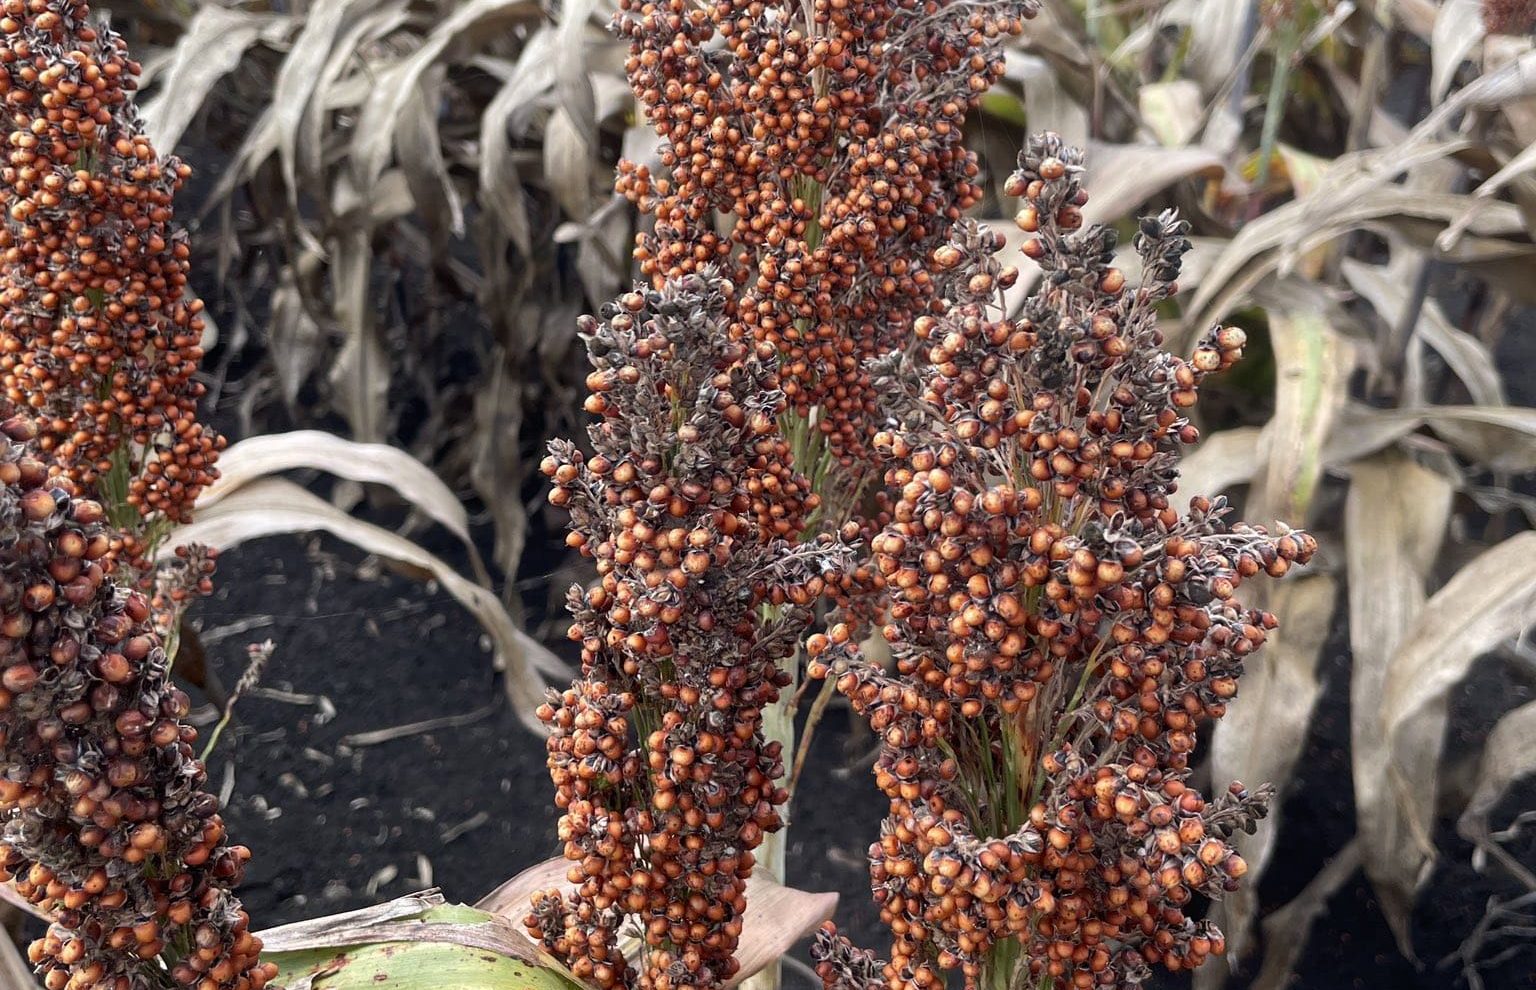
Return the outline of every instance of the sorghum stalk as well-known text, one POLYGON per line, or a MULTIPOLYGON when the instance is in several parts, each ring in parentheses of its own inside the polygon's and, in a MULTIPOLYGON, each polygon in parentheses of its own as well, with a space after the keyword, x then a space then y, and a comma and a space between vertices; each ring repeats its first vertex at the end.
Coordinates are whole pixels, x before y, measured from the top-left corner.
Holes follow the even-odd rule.
POLYGON ((570 545, 596 560, 599 581, 589 589, 571 588, 572 638, 582 643, 582 676, 538 711, 551 728, 548 760, 574 892, 536 897, 528 928, 580 976, 603 987, 718 988, 736 974, 745 885, 755 866, 753 850, 780 825, 782 747, 763 738, 763 714, 789 679, 780 664, 793 651, 828 577, 846 566, 846 551, 829 536, 804 544, 797 537, 817 500, 794 469, 776 421, 784 406, 771 345, 732 340, 723 327, 730 284, 705 267, 653 289, 635 289, 581 324, 593 366, 587 410, 600 418, 589 430, 594 454, 588 458, 570 442, 554 442, 542 470, 556 482, 549 500, 571 511, 570 545), (628 921, 643 933, 646 949, 637 974, 619 953, 619 929, 628 921))
POLYGON ((888 458, 889 517, 871 547, 892 599, 885 633, 897 662, 892 673, 860 657, 845 626, 810 641, 812 675, 832 678, 885 742, 874 773, 891 806, 879 840, 870 847, 872 890, 893 937, 891 961, 880 966, 827 929, 815 949, 828 987, 933 989, 958 968, 968 985, 1007 990, 1132 986, 1154 965, 1190 969, 1224 948, 1220 932, 1186 914, 1193 899, 1234 889, 1247 868, 1225 839, 1263 815, 1268 791, 1236 785, 1209 801, 1188 784, 1197 723, 1221 716, 1235 694, 1246 656, 1263 643, 1275 617, 1242 606, 1234 595, 1242 580, 1262 572, 1278 577, 1310 556, 1316 544, 1304 533, 1225 524, 1225 502, 1195 497, 1184 515, 1170 507, 1181 450, 1198 438, 1186 416, 1203 377, 1236 361, 1244 336, 1232 327, 1210 330, 1187 360, 1163 351, 1154 308, 1174 293, 1187 227, 1170 212, 1142 221, 1134 243, 1144 270, 1137 285, 1112 266, 1114 231, 1082 221, 1081 154, 1050 134, 1031 140, 1008 187, 1024 201, 1017 220, 1044 278, 1017 320, 1002 315, 999 295, 1019 274, 994 258, 1001 240, 975 223, 957 223, 951 242, 933 254, 943 306, 914 327, 925 346, 917 362, 887 361, 882 369, 898 425, 874 438, 888 458))

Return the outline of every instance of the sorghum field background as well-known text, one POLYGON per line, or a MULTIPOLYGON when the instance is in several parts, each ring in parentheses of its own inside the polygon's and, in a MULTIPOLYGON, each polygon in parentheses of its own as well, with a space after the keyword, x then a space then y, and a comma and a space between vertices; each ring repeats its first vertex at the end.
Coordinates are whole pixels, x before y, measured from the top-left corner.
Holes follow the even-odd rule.
MULTIPOLYGON (((1229 716, 1201 737, 1196 770, 1208 794, 1234 778, 1279 789, 1259 832, 1236 840, 1250 867, 1244 892, 1216 906, 1229 951, 1191 976, 1156 972, 1149 986, 1345 988, 1536 987, 1536 641, 1536 279, 1536 5, 1522 0, 1050 0, 1007 46, 1006 72, 965 126, 983 196, 971 214, 1008 238, 1010 263, 1023 239, 1005 183, 1029 134, 1050 129, 1086 151, 1089 220, 1115 224, 1129 246, 1137 217, 1176 207, 1193 229, 1180 296, 1160 307, 1171 350, 1183 354, 1218 320, 1247 331, 1245 360, 1204 383, 1182 495, 1227 493, 1249 521, 1304 525, 1320 545, 1304 575, 1252 595, 1283 624, 1249 669, 1229 716)), ((205 418, 232 440, 290 434, 224 461, 225 480, 193 526, 222 553, 214 595, 191 608, 178 662, 206 737, 249 664, 248 643, 276 645, 258 684, 243 690, 207 764, 233 837, 255 851, 241 892, 256 929, 366 906, 434 885, 466 904, 560 851, 535 704, 577 658, 563 605, 566 587, 589 577, 537 468, 550 438, 584 437, 587 360, 576 323, 630 286, 637 215, 611 185, 619 158, 654 164, 655 137, 634 104, 608 0, 144 0, 98 4, 146 67, 140 106, 155 144, 194 166, 177 211, 191 231, 191 286, 217 331, 203 363, 205 418), (395 449, 339 447, 304 429, 395 449)), ((784 854, 790 887, 839 893, 838 930, 882 954, 889 938, 870 899, 867 851, 886 809, 869 771, 879 741, 838 696, 822 715, 792 809, 784 854)), ((807 966, 789 964, 785 986, 818 986, 807 966)), ((1036 274, 1025 261, 1015 306, 1036 274)))

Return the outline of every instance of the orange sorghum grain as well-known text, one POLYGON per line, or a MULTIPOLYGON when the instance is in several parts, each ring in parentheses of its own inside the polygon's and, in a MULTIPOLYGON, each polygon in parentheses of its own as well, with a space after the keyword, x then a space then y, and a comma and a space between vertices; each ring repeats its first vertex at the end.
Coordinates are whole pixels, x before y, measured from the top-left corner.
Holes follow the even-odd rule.
POLYGON ((735 976, 746 886, 762 836, 780 827, 783 762, 780 744, 763 737, 763 714, 789 680, 780 663, 790 656, 828 577, 846 566, 846 550, 829 536, 799 542, 803 521, 817 501, 795 468, 776 421, 784 406, 771 345, 731 339, 723 330, 729 283, 707 267, 654 288, 638 288, 581 323, 594 371, 588 378, 592 457, 565 441, 553 443, 542 470, 555 482, 550 501, 571 511, 570 544, 595 560, 598 582, 570 592, 571 635, 582 647, 582 676, 538 711, 551 730, 548 759, 573 894, 551 891, 536 898, 527 926, 580 977, 603 987, 717 988, 735 976), (635 973, 617 947, 618 926, 628 917, 643 929, 647 948, 635 973))
MULTIPOLYGON (((1195 497, 1184 514, 1171 507, 1181 450, 1199 437, 1187 418, 1201 379, 1238 359, 1244 336, 1234 328, 1213 328, 1186 360, 1163 350, 1154 307, 1175 291, 1187 227, 1171 213, 1143 220, 1134 243, 1144 271, 1135 285, 1113 266, 1114 231, 1083 223, 1082 155, 1048 134, 1030 141, 1008 186, 1023 202, 1017 219, 1043 280, 1016 320, 1001 315, 999 292, 1018 276, 994 257, 1001 240, 975 223, 960 222, 933 258, 942 307, 915 322, 924 347, 916 364, 893 357, 879 368, 896 423, 873 441, 888 458, 886 526, 872 541, 873 565, 886 581, 894 672, 861 658, 843 627, 810 639, 811 675, 832 678, 885 742, 874 773, 891 813, 870 852, 872 889, 894 941, 880 976, 890 987, 928 990, 957 968, 969 986, 1124 987, 1140 982, 1154 963, 1173 970, 1191 969, 1225 948, 1220 932, 1186 913, 1192 899, 1235 889, 1247 866, 1225 840, 1263 815, 1268 792, 1236 785, 1209 801, 1188 784, 1197 723, 1221 716, 1235 694, 1246 656, 1262 645, 1275 620, 1234 597, 1242 580, 1262 572, 1277 577, 1311 556, 1316 543, 1302 532, 1225 524, 1225 501, 1195 497)), ((874 980, 871 961, 830 930, 817 943, 818 967, 829 987, 866 990, 874 980)))
POLYGON ((1482 9, 1482 17, 1486 30, 1492 34, 1522 35, 1530 33, 1536 24, 1536 0, 1483 0, 1482 9))
POLYGON ((109 575, 111 541, 99 503, 73 496, 67 479, 50 475, 45 461, 32 455, 36 424, 19 416, 0 426, 0 561, 5 572, 0 633, 0 880, 14 880, 19 893, 54 918, 46 935, 32 944, 29 954, 46 987, 76 990, 151 990, 165 985, 164 953, 173 948, 167 973, 176 986, 213 990, 259 990, 275 976, 275 967, 258 961, 261 944, 233 892, 250 853, 228 842, 217 799, 205 790, 205 771, 194 755, 195 730, 184 723, 189 699, 170 683, 169 665, 143 596, 118 588, 109 575))
POLYGON ((771 343, 781 354, 781 381, 792 410, 815 419, 833 453, 849 464, 862 458, 879 416, 866 365, 868 359, 908 345, 913 321, 935 301, 928 258, 963 212, 981 200, 978 162, 962 141, 966 116, 1004 69, 1004 44, 1038 8, 1036 0, 973 4, 942 0, 721 0, 699 5, 680 0, 621 0, 616 27, 632 44, 626 72, 646 117, 661 137, 659 175, 643 164, 621 163, 618 188, 656 221, 635 249, 642 271, 656 282, 714 265, 737 285, 727 313, 732 336, 771 343))
POLYGON ((131 99, 140 69, 116 34, 89 24, 90 10, 83 0, 7 0, 0 23, 0 95, 4 102, 5 159, 0 171, 0 382, 9 401, 38 418, 40 449, 85 490, 121 499, 143 515, 184 521, 200 490, 215 477, 214 463, 224 440, 198 421, 195 407, 205 388, 194 378, 202 353, 202 304, 187 293, 188 249, 184 233, 173 224, 173 197, 189 170, 151 147, 131 99), (115 466, 127 472, 123 492, 102 492, 115 466))

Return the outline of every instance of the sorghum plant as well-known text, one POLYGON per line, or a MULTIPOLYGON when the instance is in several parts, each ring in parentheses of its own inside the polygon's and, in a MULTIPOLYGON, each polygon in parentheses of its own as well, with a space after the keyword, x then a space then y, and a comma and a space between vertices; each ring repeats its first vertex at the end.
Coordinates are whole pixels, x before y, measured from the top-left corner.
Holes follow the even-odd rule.
POLYGON ((146 138, 130 97, 140 71, 117 34, 91 25, 84 0, 5 0, 0 5, 0 94, 4 97, 5 161, 0 173, 0 307, 0 380, 8 400, 39 418, 39 449, 59 471, 102 500, 136 556, 169 524, 184 520, 199 492, 214 476, 213 463, 224 440, 197 420, 196 405, 205 388, 194 378, 201 356, 202 302, 187 296, 187 240, 172 223, 172 198, 189 171, 181 162, 159 155, 146 138))
POLYGON ((828 987, 932 989, 958 968, 969 986, 1008 988, 1122 987, 1139 983, 1153 964, 1187 970, 1224 949, 1221 933, 1188 915, 1195 898, 1234 889, 1246 867, 1225 839, 1264 814, 1267 792, 1235 784, 1210 801, 1188 784, 1197 724, 1225 713, 1248 655, 1263 643, 1275 617, 1241 605, 1234 595, 1242 580, 1262 572, 1278 577, 1315 549, 1305 533, 1224 524, 1225 502, 1195 497, 1184 515, 1170 506, 1181 449, 1198 438, 1186 416, 1202 378, 1235 362, 1245 338, 1236 328, 1211 330, 1187 360, 1162 350, 1154 308, 1175 292, 1187 226, 1170 213, 1143 220, 1134 245, 1144 268, 1138 285, 1110 265, 1116 236, 1107 227, 1082 228, 1081 154, 1049 135, 1030 141, 1008 190, 1024 199, 1016 222, 1032 236, 1023 251, 1043 269, 1043 282, 1017 320, 1002 316, 999 295, 1019 274, 994 258, 1001 240, 975 223, 960 222, 932 260, 941 311, 917 319, 918 361, 885 363, 892 393, 915 380, 874 445, 888 457, 889 514, 871 549, 892 598, 885 634, 896 660, 893 672, 861 658, 845 626, 811 638, 812 676, 830 677, 885 741, 874 773, 891 812, 870 852, 872 891, 893 934, 892 957, 884 966, 827 930, 816 949, 828 987))
POLYGON ((249 852, 228 842, 215 797, 204 789, 204 768, 193 756, 196 731, 183 723, 189 698, 170 684, 166 654, 149 624, 150 608, 143 596, 115 584, 109 571, 114 538, 100 503, 71 495, 68 482, 30 451, 38 432, 29 419, 18 417, 4 423, 0 456, 0 689, 0 876, 55 920, 29 951, 47 990, 156 990, 171 986, 204 990, 261 990, 276 970, 257 961, 261 946, 231 889, 240 881, 249 852))
POLYGON ((829 535, 804 544, 796 539, 817 499, 791 465, 789 448, 776 423, 787 402, 778 383, 773 345, 732 339, 725 329, 730 284, 705 266, 653 289, 635 289, 581 324, 594 370, 589 377, 592 457, 567 442, 555 442, 542 470, 556 482, 549 500, 571 510, 570 544, 597 561, 598 583, 570 590, 571 636, 582 644, 582 676, 538 711, 550 728, 548 764, 562 816, 558 827, 575 892, 551 891, 535 899, 527 926, 578 975, 603 987, 719 987, 735 974, 745 887, 762 836, 780 827, 782 746, 763 737, 763 714, 789 680, 780 663, 794 651, 827 575, 845 566, 845 551, 829 535), (617 941, 625 919, 633 919, 647 947, 637 975, 625 961, 617 941))
POLYGON ((723 0, 699 6, 678 0, 621 0, 617 29, 632 42, 627 71, 640 105, 663 140, 659 153, 666 177, 653 176, 646 166, 621 162, 618 189, 655 217, 654 230, 641 235, 635 256, 656 283, 712 265, 731 280, 724 325, 731 338, 771 343, 780 354, 782 386, 793 410, 785 425, 800 464, 826 499, 832 529, 847 516, 858 488, 857 478, 826 482, 836 463, 860 461, 879 416, 866 365, 871 357, 908 346, 913 322, 935 299, 927 258, 948 238, 949 227, 982 196, 975 156, 962 145, 965 115, 1003 71, 1003 43, 1038 6, 1036 0, 1011 0, 982 4, 935 0, 723 0))
POLYGON ((1515 35, 1529 33, 1536 24, 1536 0, 1483 0, 1481 13, 1486 30, 1490 33, 1499 33, 1515 35))
POLYGON ((190 595, 207 592, 213 557, 203 548, 188 548, 162 581, 161 613, 118 582, 152 587, 149 556, 171 523, 185 520, 223 441, 196 421, 201 304, 186 297, 186 243, 171 223, 171 198, 187 171, 149 146, 129 98, 139 70, 116 35, 90 26, 87 4, 73 0, 5 0, 0 5, 0 92, 4 97, 5 163, 0 169, 0 373, 6 404, 26 411, 6 421, 0 451, 0 817, 0 876, 55 920, 29 952, 49 990, 260 990, 276 970, 257 961, 261 945, 233 894, 249 852, 231 844, 192 747, 197 733, 183 722, 189 699, 172 685, 161 635, 190 595))

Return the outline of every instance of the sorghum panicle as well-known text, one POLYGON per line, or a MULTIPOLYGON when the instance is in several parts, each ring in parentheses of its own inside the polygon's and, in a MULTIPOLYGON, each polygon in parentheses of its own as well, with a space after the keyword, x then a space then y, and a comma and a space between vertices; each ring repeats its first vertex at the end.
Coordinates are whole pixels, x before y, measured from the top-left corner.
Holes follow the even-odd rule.
POLYGON ((621 0, 617 29, 633 43, 626 69, 642 109, 663 140, 659 153, 664 177, 637 163, 621 162, 618 189, 655 217, 654 231, 642 234, 636 253, 643 272, 658 282, 714 265, 737 285, 726 312, 732 337, 771 343, 781 354, 783 389, 799 416, 811 416, 845 464, 862 454, 879 417, 866 366, 868 358, 907 346, 913 322, 935 299, 927 260, 957 219, 981 198, 976 158, 962 143, 966 114, 1004 70, 1003 44, 1039 6, 1035 0, 972 4, 941 0, 721 0, 700 6, 680 0, 621 0))
POLYGON ((55 918, 46 935, 29 949, 47 990, 154 990, 169 986, 210 990, 260 990, 276 970, 257 961, 261 946, 231 889, 240 881, 249 852, 228 842, 215 797, 204 789, 204 769, 194 756, 195 730, 183 723, 190 701, 170 684, 167 657, 151 627, 147 600, 114 584, 108 569, 112 542, 100 503, 76 497, 27 444, 38 435, 34 423, 19 417, 4 423, 0 452, 0 760, 0 881, 14 878, 18 892, 55 918))
POLYGON ((581 323, 594 370, 589 377, 592 457, 567 442, 555 442, 542 468, 556 483, 549 500, 571 511, 570 544, 596 560, 598 583, 570 592, 571 634, 582 646, 582 676, 538 711, 551 728, 548 759, 574 894, 536 897, 529 929, 580 976, 604 987, 718 987, 735 974, 746 883, 762 836, 780 827, 782 756, 780 744, 763 740, 763 713, 788 680, 779 663, 793 653, 828 574, 845 566, 846 551, 828 535, 806 544, 796 540, 817 499, 793 467, 776 419, 785 407, 771 344, 733 340, 723 331, 729 284, 706 266, 654 289, 636 289, 581 323), (643 931, 647 949, 636 975, 620 955, 616 936, 627 918, 643 931))
POLYGON ((89 493, 116 482, 125 490, 102 494, 171 521, 183 521, 201 489, 215 477, 213 465, 224 440, 197 421, 196 405, 205 388, 194 378, 202 353, 202 303, 187 294, 188 247, 183 232, 172 224, 172 198, 189 171, 180 161, 159 155, 146 138, 131 98, 140 69, 116 34, 91 25, 84 0, 5 0, 0 5, 0 97, 4 97, 5 160, 0 172, 0 307, 0 380, 10 401, 39 418, 41 450, 89 493))
POLYGON ((1482 0, 1482 17, 1486 30, 1491 34, 1521 35, 1530 33, 1536 24, 1536 0, 1482 0))
MULTIPOLYGON (((1124 987, 1143 980, 1151 964, 1190 969, 1224 948, 1221 933, 1185 913, 1195 897, 1234 889, 1246 866, 1225 839, 1263 815, 1266 793, 1237 785, 1209 801, 1188 784, 1198 721, 1220 717, 1235 694, 1245 658, 1263 643, 1276 620, 1233 597, 1242 581, 1257 574, 1282 575, 1316 546, 1304 533, 1224 524, 1225 502, 1195 497, 1184 515, 1170 507, 1181 449, 1198 439, 1186 416, 1202 378, 1238 359, 1244 335, 1230 327, 1209 331, 1187 360, 1163 350, 1154 307, 1174 292, 1187 226, 1170 213, 1143 220, 1135 240, 1144 275, 1134 286, 1113 265, 1114 231, 1082 223, 1081 154, 1048 135, 1031 140, 1008 187, 1024 203, 1016 219, 1044 278, 1017 320, 1002 316, 998 292, 1018 276, 994 257, 1001 240, 973 222, 956 223, 951 241, 933 255, 944 309, 915 323, 922 347, 911 396, 891 406, 901 422, 874 439, 888 460, 889 515, 871 550, 890 594, 891 673, 859 656, 845 627, 811 638, 812 676, 831 677, 885 741, 874 773, 891 813, 870 852, 872 889, 894 941, 883 979, 893 988, 932 989, 957 967, 970 985, 1042 988, 1124 987)), ((818 958, 828 986, 868 990, 869 961, 830 932, 819 943, 818 958)), ((901 368, 889 365, 891 391, 902 386, 901 368)))

